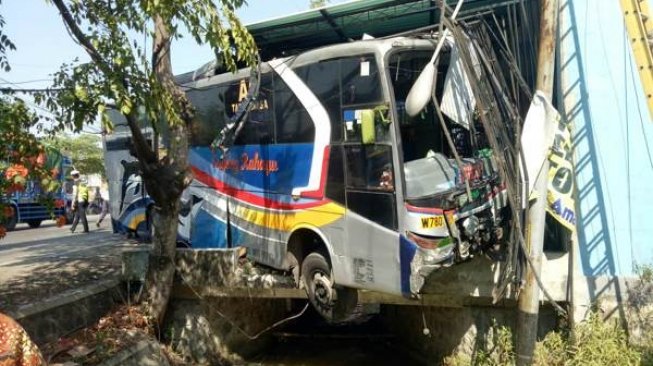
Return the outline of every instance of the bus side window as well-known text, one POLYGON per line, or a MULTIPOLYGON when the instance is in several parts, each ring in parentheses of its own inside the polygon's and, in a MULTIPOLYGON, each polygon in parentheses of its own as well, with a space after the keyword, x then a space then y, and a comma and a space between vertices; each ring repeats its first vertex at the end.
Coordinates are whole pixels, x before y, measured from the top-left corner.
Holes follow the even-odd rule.
POLYGON ((315 135, 315 127, 313 122, 308 113, 298 98, 280 77, 274 77, 274 112, 276 120, 276 139, 277 143, 309 143, 314 141, 315 135))
POLYGON ((342 95, 342 101, 343 105, 379 103, 382 102, 382 91, 379 79, 379 74, 374 57, 370 56, 366 56, 341 59, 341 73, 342 95))
MULTIPOLYGON (((275 142, 275 128, 274 124, 272 78, 271 73, 262 74, 257 98, 253 103, 247 115, 244 127, 239 134, 234 143, 236 145, 257 144, 269 144, 275 142)), ((242 89, 242 80, 239 85, 239 100, 247 92, 242 89)))
POLYGON ((340 110, 341 106, 340 75, 340 60, 330 60, 304 66, 296 69, 295 72, 315 95, 327 111, 330 119, 331 127, 331 142, 337 142, 342 140, 342 122, 340 110))
POLYGON ((347 165, 347 187, 353 189, 394 192, 394 181, 391 150, 390 145, 345 145, 345 150, 347 165))
POLYGON ((391 145, 344 145, 346 164, 346 203, 348 209, 380 225, 392 230, 397 230, 397 221, 394 188, 394 181, 392 161, 391 145))
POLYGON ((329 161, 326 191, 326 197, 334 201, 343 205, 346 205, 345 186, 345 177, 343 159, 343 146, 338 144, 336 145, 332 145, 329 156, 329 161))
POLYGON ((190 146, 209 146, 224 126, 228 116, 225 104, 225 94, 228 87, 222 86, 211 86, 211 87, 200 89, 192 89, 187 92, 187 96, 195 108, 195 113, 192 125, 190 131, 190 146))

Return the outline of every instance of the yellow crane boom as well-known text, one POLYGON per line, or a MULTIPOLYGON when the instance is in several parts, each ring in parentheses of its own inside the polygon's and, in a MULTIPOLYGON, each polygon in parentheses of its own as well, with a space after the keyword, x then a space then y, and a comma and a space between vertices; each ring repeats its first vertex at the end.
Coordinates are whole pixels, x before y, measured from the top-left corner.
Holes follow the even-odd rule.
POLYGON ((652 122, 653 120, 653 53, 652 49, 653 39, 653 25, 651 24, 648 0, 620 0, 629 41, 632 48, 635 61, 643 88, 652 122))

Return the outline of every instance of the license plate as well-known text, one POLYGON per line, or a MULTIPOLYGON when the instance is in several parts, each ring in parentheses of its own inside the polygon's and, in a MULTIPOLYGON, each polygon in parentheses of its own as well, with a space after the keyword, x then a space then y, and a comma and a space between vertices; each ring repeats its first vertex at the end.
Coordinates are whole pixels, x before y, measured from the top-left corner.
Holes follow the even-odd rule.
POLYGON ((438 228, 444 226, 444 221, 443 216, 433 216, 429 217, 422 217, 421 220, 421 225, 423 229, 434 228, 438 228))

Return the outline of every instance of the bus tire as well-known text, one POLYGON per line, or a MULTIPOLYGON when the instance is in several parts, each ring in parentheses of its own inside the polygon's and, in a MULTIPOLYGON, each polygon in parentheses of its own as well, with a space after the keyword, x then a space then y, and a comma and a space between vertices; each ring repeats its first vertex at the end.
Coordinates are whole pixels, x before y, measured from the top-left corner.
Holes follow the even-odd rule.
POLYGON ((329 263, 323 254, 318 252, 312 252, 306 256, 302 262, 301 273, 302 278, 309 300, 315 309, 327 322, 332 323, 346 322, 359 309, 357 290, 348 288, 338 287, 334 285, 333 277, 331 267, 329 263))
POLYGON ((30 228, 37 228, 41 226, 42 220, 28 220, 27 223, 28 224, 30 228))
POLYGON ((4 226, 7 231, 12 231, 16 228, 18 218, 18 214, 17 210, 15 206, 9 206, 13 208, 13 215, 8 218, 4 223, 4 226))

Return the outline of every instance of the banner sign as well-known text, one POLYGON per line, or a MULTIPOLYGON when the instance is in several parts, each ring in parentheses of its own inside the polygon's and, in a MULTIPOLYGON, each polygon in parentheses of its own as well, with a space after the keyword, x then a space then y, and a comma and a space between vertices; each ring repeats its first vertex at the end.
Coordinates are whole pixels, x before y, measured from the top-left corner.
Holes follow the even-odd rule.
POLYGON ((575 231, 576 224, 575 201, 573 196, 574 190, 574 171, 572 157, 572 150, 571 133, 569 124, 563 121, 558 115, 556 128, 554 133, 554 140, 548 157, 550 166, 548 176, 547 210, 555 219, 572 232, 575 231))

